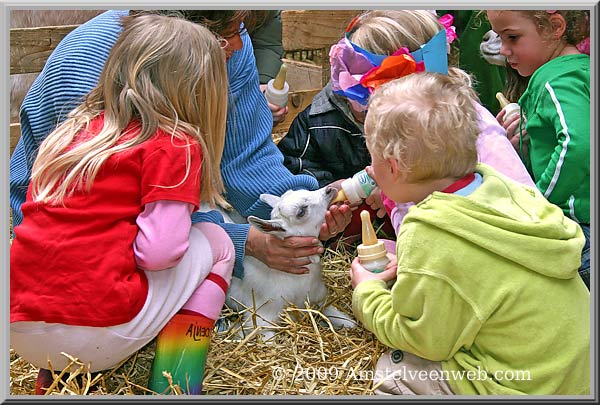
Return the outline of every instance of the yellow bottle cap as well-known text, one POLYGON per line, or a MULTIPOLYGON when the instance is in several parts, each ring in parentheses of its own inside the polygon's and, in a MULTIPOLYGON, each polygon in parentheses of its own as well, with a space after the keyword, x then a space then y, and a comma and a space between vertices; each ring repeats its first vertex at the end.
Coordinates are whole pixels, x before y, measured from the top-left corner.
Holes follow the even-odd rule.
POLYGON ((347 197, 343 189, 340 189, 338 192, 337 196, 330 202, 332 203, 343 202, 347 200, 347 197))
POLYGON ((283 90, 285 85, 286 78, 287 66, 284 62, 280 68, 279 72, 274 80, 273 85, 274 89, 279 90, 283 90))
POLYGON ((499 103, 501 108, 503 108, 507 106, 510 102, 503 94, 502 92, 497 92, 496 95, 496 97, 499 103))

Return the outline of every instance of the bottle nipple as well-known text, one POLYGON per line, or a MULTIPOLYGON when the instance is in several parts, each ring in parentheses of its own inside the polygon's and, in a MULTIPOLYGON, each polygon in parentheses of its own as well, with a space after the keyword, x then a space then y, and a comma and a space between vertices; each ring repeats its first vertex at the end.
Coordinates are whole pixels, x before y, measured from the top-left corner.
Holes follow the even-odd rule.
POLYGON ((274 89, 279 90, 283 90, 285 86, 286 79, 287 65, 283 63, 280 68, 279 72, 274 80, 273 85, 274 89))
POLYGON ((337 196, 330 202, 332 203, 343 202, 347 200, 347 197, 343 189, 340 189, 337 194, 337 196))
POLYGON ((378 241, 371 221, 369 211, 363 210, 360 214, 362 226, 362 244, 366 246, 377 245, 378 241))
POLYGON ((497 92, 496 95, 496 97, 499 103, 501 108, 503 108, 507 106, 510 102, 503 94, 502 92, 497 92))

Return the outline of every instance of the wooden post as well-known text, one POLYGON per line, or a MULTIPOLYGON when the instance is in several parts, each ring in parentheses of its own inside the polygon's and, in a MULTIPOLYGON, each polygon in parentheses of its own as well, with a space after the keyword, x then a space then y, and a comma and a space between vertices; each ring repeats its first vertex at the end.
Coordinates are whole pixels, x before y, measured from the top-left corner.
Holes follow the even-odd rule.
POLYGON ((47 59, 58 44, 65 36, 79 25, 69 25, 65 26, 57 26, 28 28, 10 29, 10 74, 35 73, 40 72, 43 68, 47 59))

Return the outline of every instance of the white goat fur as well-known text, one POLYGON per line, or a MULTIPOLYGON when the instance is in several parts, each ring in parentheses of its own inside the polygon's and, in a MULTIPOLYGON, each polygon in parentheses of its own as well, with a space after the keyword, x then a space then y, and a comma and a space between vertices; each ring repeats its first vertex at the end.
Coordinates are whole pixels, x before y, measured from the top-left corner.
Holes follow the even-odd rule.
MULTIPOLYGON (((228 305, 237 310, 243 310, 236 301, 240 302, 245 308, 255 309, 257 327, 267 328, 280 322, 279 315, 290 303, 302 308, 308 300, 311 306, 323 304, 328 293, 322 277, 320 255, 310 256, 309 274, 292 274, 270 268, 264 263, 253 257, 246 255, 244 262, 244 280, 233 277, 228 294, 228 305)), ((288 191, 279 197, 268 194, 261 194, 261 200, 273 207, 270 220, 265 220, 252 216, 248 217, 249 222, 263 232, 269 233, 281 238, 292 236, 307 236, 318 237, 326 212, 333 197, 338 193, 334 187, 324 187, 315 191, 302 190, 288 191)), ((348 316, 330 305, 322 311, 335 327, 352 327, 357 326, 348 316)), ((261 331, 266 339, 274 335, 273 331, 261 331)), ((248 311, 244 311, 244 318, 248 317, 248 311)))

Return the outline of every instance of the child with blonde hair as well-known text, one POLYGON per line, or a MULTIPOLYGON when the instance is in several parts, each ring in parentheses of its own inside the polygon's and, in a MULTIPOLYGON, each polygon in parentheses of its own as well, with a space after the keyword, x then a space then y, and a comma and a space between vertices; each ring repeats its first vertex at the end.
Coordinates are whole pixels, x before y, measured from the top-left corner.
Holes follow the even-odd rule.
MULTIPOLYGON (((586 237, 586 243, 581 256, 582 263, 579 272, 589 289, 590 256, 590 58, 581 45, 583 40, 589 35, 589 18, 585 10, 488 10, 487 14, 493 29, 498 33, 502 41, 500 53, 507 57, 507 63, 522 76, 529 77, 528 86, 518 101, 525 124, 520 123, 519 138, 519 147, 522 157, 538 188, 548 200, 562 208, 565 214, 580 224, 586 237), (523 140, 525 131, 529 137, 526 148, 523 140)), ((499 119, 503 120, 503 115, 499 115, 499 119)))
POLYGON ((10 254, 10 292, 11 346, 24 359, 41 368, 63 369, 69 364, 62 351, 89 365, 92 372, 114 367, 159 335, 150 388, 160 393, 169 385, 161 373, 168 370, 184 392, 199 394, 212 327, 221 310, 232 273, 235 257, 233 244, 223 229, 212 223, 191 224, 191 215, 203 201, 213 206, 226 203, 221 195, 224 189, 219 168, 224 145, 228 87, 224 52, 210 30, 179 17, 148 14, 122 18, 123 30, 110 53, 97 85, 40 146, 23 210, 24 221, 16 227, 10 254))
POLYGON ((371 95, 364 133, 373 164, 367 170, 388 197, 398 203, 415 202, 404 218, 397 242, 397 256, 390 254, 391 262, 383 273, 370 273, 355 259, 352 263, 350 273, 353 289, 352 306, 357 319, 390 349, 379 358, 374 375, 374 392, 382 394, 472 395, 549 394, 585 395, 590 393, 590 295, 577 272, 581 247, 585 241, 581 228, 535 189, 521 185, 492 168, 477 161, 478 117, 470 88, 450 76, 432 73, 405 76, 383 85, 371 95), (394 279, 396 283, 388 290, 386 283, 394 279))
MULTIPOLYGON (((449 44, 455 37, 450 18, 439 18, 427 10, 372 10, 362 14, 351 22, 344 37, 330 50, 331 72, 331 81, 315 99, 309 111, 302 112, 291 126, 290 131, 278 145, 284 154, 286 166, 294 173, 308 172, 314 175, 322 185, 348 176, 369 164, 370 160, 363 136, 364 129, 362 124, 370 95, 378 86, 393 79, 420 72, 436 72, 453 76, 467 77, 467 73, 457 68, 448 66, 449 44)), ((478 149, 480 161, 487 163, 517 181, 533 187, 534 184, 519 157, 506 137, 506 133, 490 112, 474 100, 478 112, 479 132, 478 149)), ((403 217, 411 203, 397 205, 385 197, 381 198, 378 190, 365 201, 382 218, 388 213, 396 234, 403 217)))

